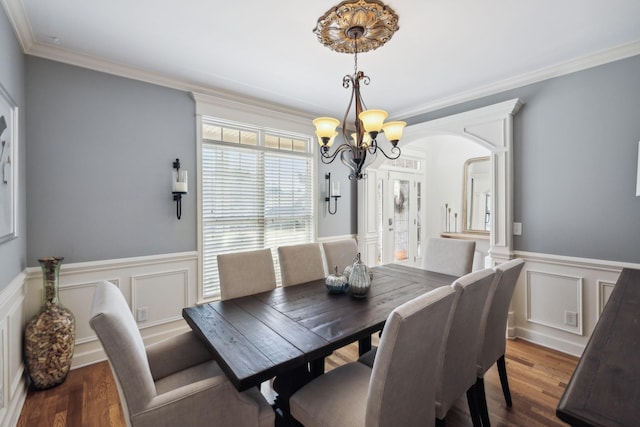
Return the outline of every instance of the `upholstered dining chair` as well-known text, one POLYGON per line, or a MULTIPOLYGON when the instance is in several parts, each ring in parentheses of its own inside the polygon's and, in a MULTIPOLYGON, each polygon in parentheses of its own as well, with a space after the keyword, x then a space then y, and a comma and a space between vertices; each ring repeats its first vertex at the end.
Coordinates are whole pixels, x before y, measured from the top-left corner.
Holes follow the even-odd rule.
POLYGON ((316 378, 292 395, 290 402, 291 415, 306 427, 382 427, 401 426, 406 427, 434 425, 434 405, 436 372, 442 356, 443 340, 447 333, 451 310, 457 298, 457 292, 450 287, 441 287, 420 296, 394 309, 388 317, 373 368, 357 362, 348 363, 316 378))
POLYGON ((221 254, 217 256, 218 271, 220 283, 221 299, 225 300, 267 291, 275 289, 276 285, 276 279, 271 249, 267 249, 221 254))
POLYGON ((352 239, 346 239, 333 241, 323 242, 322 245, 324 253, 328 272, 330 273, 334 273, 336 266, 338 273, 342 273, 344 271, 345 267, 354 263, 359 250, 355 239, 351 238, 352 239))
POLYGON ((460 277, 472 271, 475 248, 475 241, 446 238, 428 238, 425 247, 425 253, 423 259, 423 269, 444 274, 460 277))
MULTIPOLYGON (((446 414, 458 398, 466 393, 470 412, 474 426, 480 426, 481 420, 475 390, 477 367, 478 343, 480 336, 480 323, 484 308, 492 290, 496 274, 491 268, 470 273, 458 279, 450 286, 460 294, 452 312, 452 317, 450 327, 444 343, 444 355, 439 366, 436 387, 436 401, 435 405, 436 425, 444 427, 446 414)), ((374 366, 379 347, 373 349, 359 358, 359 362, 368 366, 374 366)), ((385 331, 382 337, 387 333, 385 324, 385 331)))
POLYGON ((496 266, 497 279, 494 283, 495 289, 492 297, 485 306, 481 324, 481 337, 479 342, 476 390, 483 427, 491 427, 487 407, 483 376, 494 363, 497 364, 499 376, 506 404, 511 408, 512 402, 508 382, 505 359, 505 350, 506 330, 509 307, 516 284, 524 264, 523 259, 515 259, 496 266))
POLYGON ((485 269, 470 273, 456 280, 451 286, 460 292, 460 296, 453 312, 451 324, 446 341, 442 366, 439 372, 436 391, 436 425, 444 427, 446 415, 457 399, 466 393, 470 412, 474 426, 480 426, 480 417, 474 388, 476 383, 478 344, 480 337, 480 323, 486 302, 490 295, 496 274, 493 269, 485 269))
POLYGON ((91 312, 90 325, 98 337, 106 353, 115 378, 127 425, 137 427, 165 427, 206 425, 217 426, 274 426, 275 414, 269 405, 256 388, 239 393, 222 372, 207 350, 192 332, 184 333, 149 346, 145 347, 136 323, 124 297, 118 288, 110 282, 102 281, 96 285, 91 312))
POLYGON ((324 268, 324 263, 319 242, 287 246, 280 246, 278 249, 278 254, 281 274, 282 286, 286 287, 324 278, 326 276, 324 268))

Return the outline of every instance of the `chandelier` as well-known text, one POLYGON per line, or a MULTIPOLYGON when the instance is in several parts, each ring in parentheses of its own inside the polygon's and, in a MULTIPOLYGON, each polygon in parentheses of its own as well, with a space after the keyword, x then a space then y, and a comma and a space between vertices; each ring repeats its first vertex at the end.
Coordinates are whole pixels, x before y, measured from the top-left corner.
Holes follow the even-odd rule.
POLYGON ((322 44, 337 52, 354 54, 354 73, 343 77, 343 87, 347 89, 351 88, 351 97, 342 122, 342 134, 344 142, 329 153, 338 132, 336 128, 341 124, 338 119, 327 117, 316 118, 313 122, 321 149, 321 158, 324 164, 332 163, 337 157, 351 170, 349 178, 359 180, 366 177, 362 170, 374 160, 380 151, 387 159, 396 159, 402 154, 398 144, 406 123, 399 121, 384 122, 388 115, 386 111, 377 109, 367 110, 360 93, 360 83, 368 85, 371 79, 358 69, 358 54, 375 49, 385 44, 398 29, 398 16, 391 8, 376 0, 347 0, 332 8, 319 18, 316 26, 313 31, 322 44), (385 152, 378 144, 377 138, 382 131, 391 145, 389 152, 385 152), (351 133, 347 124, 347 120, 353 104, 355 104, 355 117, 351 133))

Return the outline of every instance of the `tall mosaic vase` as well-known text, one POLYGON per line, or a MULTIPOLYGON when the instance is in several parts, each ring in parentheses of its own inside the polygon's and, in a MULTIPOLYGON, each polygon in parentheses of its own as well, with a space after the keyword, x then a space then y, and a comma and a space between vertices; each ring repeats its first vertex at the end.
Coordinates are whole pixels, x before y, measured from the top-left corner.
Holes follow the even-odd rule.
POLYGON ((25 362, 32 386, 37 389, 46 389, 63 383, 70 369, 75 343, 75 318, 71 311, 59 303, 59 272, 63 257, 46 257, 38 260, 42 268, 43 282, 43 302, 39 311, 28 323, 25 330, 25 362))

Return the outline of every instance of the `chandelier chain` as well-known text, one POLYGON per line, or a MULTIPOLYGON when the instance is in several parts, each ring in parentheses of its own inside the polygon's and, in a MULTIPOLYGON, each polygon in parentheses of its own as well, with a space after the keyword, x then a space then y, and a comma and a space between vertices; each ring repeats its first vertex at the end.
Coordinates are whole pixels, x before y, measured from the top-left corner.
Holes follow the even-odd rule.
POLYGON ((358 55, 357 36, 354 40, 355 47, 354 60, 354 75, 357 75, 358 69, 358 55))

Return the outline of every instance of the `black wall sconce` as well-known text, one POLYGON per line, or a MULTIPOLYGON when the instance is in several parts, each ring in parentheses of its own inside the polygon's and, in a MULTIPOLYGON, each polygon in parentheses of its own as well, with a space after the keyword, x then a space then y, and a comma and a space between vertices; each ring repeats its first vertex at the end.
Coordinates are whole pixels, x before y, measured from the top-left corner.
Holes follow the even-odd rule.
POLYGON ((327 203, 327 207, 329 214, 334 215, 337 211, 337 198, 341 197, 340 190, 340 182, 336 180, 332 184, 331 179, 331 173, 326 173, 325 178, 327 182, 327 187, 325 201, 327 203), (330 202, 331 198, 334 198, 334 207, 335 205, 333 212, 330 208, 330 202))
POLYGON ((184 170, 180 171, 180 162, 177 158, 173 163, 173 168, 175 169, 172 173, 172 189, 173 199, 177 204, 176 210, 178 219, 182 218, 181 217, 181 205, 182 195, 187 194, 188 192, 188 184, 187 171, 184 170))

